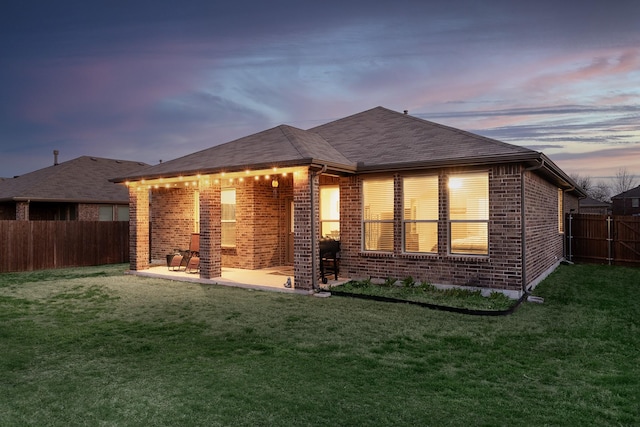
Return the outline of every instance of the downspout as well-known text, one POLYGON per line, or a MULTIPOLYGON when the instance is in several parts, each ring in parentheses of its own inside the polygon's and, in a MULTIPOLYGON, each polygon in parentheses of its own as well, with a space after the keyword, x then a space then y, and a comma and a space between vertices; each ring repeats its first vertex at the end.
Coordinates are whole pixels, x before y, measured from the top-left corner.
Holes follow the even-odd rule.
POLYGON ((523 169, 521 173, 521 236, 522 270, 522 290, 523 294, 527 292, 526 285, 527 285, 526 262, 526 225, 525 202, 525 187, 524 182, 525 172, 537 170, 543 167, 545 163, 544 159, 540 159, 540 164, 527 168, 523 169))
MULTIPOLYGON (((569 254, 568 258, 570 263, 572 260, 572 251, 571 247, 573 238, 572 233, 571 227, 572 213, 571 213, 573 209, 569 209, 570 218, 569 219, 569 228, 567 231, 563 225, 563 228, 565 236, 563 240, 563 259, 566 260, 567 258, 567 246, 569 246, 568 252, 569 254)), ((562 220, 564 224, 564 207, 566 199, 566 193, 567 193, 576 189, 576 186, 571 186, 569 189, 563 190, 563 204, 562 208, 563 216, 562 220)))
POLYGON ((312 290, 316 293, 319 289, 317 282, 317 275, 316 270, 317 266, 316 259, 316 249, 317 243, 315 218, 315 208, 314 185, 315 177, 324 173, 327 169, 327 165, 325 164, 320 171, 312 172, 310 177, 309 184, 310 188, 311 220, 311 226, 312 268, 312 290))

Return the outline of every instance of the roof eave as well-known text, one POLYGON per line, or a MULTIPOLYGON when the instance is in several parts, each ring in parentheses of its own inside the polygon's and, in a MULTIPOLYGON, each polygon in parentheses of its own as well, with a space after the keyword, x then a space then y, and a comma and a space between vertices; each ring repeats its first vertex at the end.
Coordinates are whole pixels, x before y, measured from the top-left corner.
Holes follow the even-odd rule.
POLYGON ((355 164, 345 164, 329 161, 325 161, 321 159, 306 158, 292 160, 267 162, 242 165, 227 166, 176 171, 119 177, 108 180, 115 183, 123 183, 129 181, 150 180, 164 178, 175 178, 180 176, 213 175, 223 173, 228 173, 241 172, 248 169, 253 170, 269 170, 275 168, 300 167, 308 167, 320 169, 325 166, 330 170, 337 173, 355 173, 357 168, 355 164))
POLYGON ((29 197, 28 197, 16 197, 9 199, 4 199, 0 200, 1 201, 27 202, 54 203, 72 203, 95 204, 129 204, 129 199, 123 199, 122 200, 116 199, 80 199, 58 198, 29 197))
POLYGON ((365 174, 368 173, 391 172, 420 169, 433 169, 447 167, 472 167, 505 163, 512 163, 525 162, 535 160, 540 157, 540 153, 534 152, 529 153, 523 153, 504 155, 456 158, 431 161, 425 161, 396 163, 373 165, 359 165, 356 172, 365 174))

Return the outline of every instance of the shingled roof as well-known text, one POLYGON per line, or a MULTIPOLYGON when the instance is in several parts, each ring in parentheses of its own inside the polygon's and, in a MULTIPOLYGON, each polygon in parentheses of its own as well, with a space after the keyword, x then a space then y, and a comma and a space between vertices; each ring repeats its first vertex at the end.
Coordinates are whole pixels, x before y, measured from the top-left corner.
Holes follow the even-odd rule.
POLYGON ((575 183, 541 153, 522 147, 510 144, 380 107, 372 109, 305 130, 283 125, 154 166, 138 174, 116 178, 114 182, 195 174, 214 173, 287 166, 326 166, 334 172, 352 173, 419 168, 468 165, 480 165, 515 162, 527 162, 533 165, 542 163, 549 174, 570 186, 575 183))
POLYGON ((612 197, 612 201, 614 199, 635 198, 640 198, 640 186, 636 187, 616 195, 612 197))
POLYGON ((120 185, 114 185, 109 179, 117 176, 139 173, 150 166, 144 163, 129 161, 84 156, 41 169, 13 178, 0 181, 0 201, 27 201, 103 203, 129 203, 128 189, 120 185))

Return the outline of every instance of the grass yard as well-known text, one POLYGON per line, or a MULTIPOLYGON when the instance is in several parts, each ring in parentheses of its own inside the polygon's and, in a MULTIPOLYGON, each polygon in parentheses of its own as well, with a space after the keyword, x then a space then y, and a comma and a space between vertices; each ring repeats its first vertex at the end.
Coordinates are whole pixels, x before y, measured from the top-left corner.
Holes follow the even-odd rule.
POLYGON ((202 285, 123 275, 124 265, 0 275, 0 426, 191 426, 284 426, 479 425, 530 426, 534 425, 619 426, 640 425, 640 305, 637 300, 640 283, 640 269, 584 265, 562 266, 536 289, 535 294, 544 297, 545 304, 524 303, 511 317, 478 317, 425 309, 421 307, 337 297, 321 298, 202 285))

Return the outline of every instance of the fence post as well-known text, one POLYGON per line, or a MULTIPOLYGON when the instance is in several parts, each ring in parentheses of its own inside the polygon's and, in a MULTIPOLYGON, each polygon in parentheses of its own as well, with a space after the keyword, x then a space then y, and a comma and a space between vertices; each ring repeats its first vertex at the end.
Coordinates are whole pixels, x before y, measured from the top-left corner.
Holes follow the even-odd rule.
POLYGON ((569 214, 568 235, 568 258, 571 263, 572 261, 572 242, 573 238, 572 233, 572 224, 573 214, 572 216, 573 209, 571 209, 569 214))
POLYGON ((608 255, 607 259, 608 261, 608 265, 611 265, 612 257, 612 245, 613 241, 612 232, 612 225, 613 219, 611 216, 607 216, 607 235, 608 251, 608 255))

